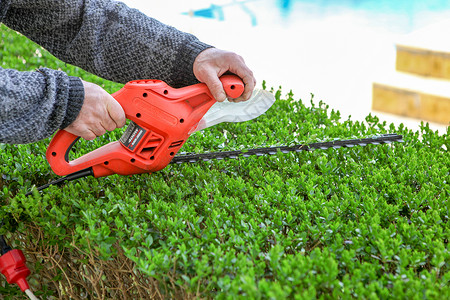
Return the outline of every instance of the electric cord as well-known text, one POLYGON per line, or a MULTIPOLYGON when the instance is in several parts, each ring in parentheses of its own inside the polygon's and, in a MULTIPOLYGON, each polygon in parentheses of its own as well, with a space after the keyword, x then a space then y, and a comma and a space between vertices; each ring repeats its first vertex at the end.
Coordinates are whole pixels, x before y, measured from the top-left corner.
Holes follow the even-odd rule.
POLYGON ((32 300, 39 300, 39 298, 35 296, 31 290, 30 289, 26 289, 28 290, 25 290, 25 294, 32 300))
MULTIPOLYGON (((58 185, 63 183, 67 181, 70 181, 86 177, 95 175, 93 173, 92 167, 85 169, 79 171, 60 178, 44 185, 37 187, 36 190, 39 191, 43 190, 47 188, 52 185, 58 185)), ((32 191, 30 191, 25 194, 25 196, 29 196, 32 195, 32 191)))

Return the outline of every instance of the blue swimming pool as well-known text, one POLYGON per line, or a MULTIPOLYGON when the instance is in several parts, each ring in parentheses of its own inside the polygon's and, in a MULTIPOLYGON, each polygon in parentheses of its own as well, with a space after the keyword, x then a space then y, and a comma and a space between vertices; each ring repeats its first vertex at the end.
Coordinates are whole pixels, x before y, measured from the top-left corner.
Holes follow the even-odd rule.
POLYGON ((422 10, 437 10, 448 9, 450 8, 450 4, 448 0, 276 0, 278 6, 284 11, 291 11, 296 3, 309 3, 325 7, 343 7, 356 9, 371 10, 394 11, 398 12, 407 11, 412 12, 422 10))
POLYGON ((193 17, 214 19, 225 22, 237 22, 246 23, 252 26, 267 25, 277 23, 288 27, 304 18, 321 18, 336 15, 349 14, 353 15, 357 14, 365 18, 374 26, 380 26, 395 32, 404 33, 411 31, 417 28, 450 16, 450 1, 444 0, 331 0, 232 0, 227 1, 214 0, 210 1, 202 1, 201 4, 191 2, 191 9, 182 13, 193 17))

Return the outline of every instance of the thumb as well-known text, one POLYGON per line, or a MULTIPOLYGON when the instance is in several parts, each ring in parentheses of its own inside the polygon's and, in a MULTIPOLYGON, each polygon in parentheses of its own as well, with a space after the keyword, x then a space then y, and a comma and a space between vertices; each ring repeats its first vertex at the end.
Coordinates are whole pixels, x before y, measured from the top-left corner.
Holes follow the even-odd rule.
POLYGON ((108 113, 112 120, 116 123, 118 129, 124 126, 126 122, 125 112, 124 111, 120 104, 111 96, 110 97, 110 101, 108 102, 107 109, 108 113))
POLYGON ((225 101, 227 98, 227 96, 224 90, 222 83, 219 79, 217 74, 214 72, 208 72, 205 76, 203 82, 206 84, 212 95, 216 100, 216 101, 221 102, 225 101))

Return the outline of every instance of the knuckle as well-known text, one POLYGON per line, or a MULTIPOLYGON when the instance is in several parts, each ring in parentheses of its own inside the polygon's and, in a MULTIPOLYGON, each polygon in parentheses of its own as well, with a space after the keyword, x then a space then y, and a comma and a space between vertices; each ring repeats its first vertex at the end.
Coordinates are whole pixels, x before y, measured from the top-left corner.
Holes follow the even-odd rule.
POLYGON ((122 127, 125 126, 126 122, 126 119, 125 118, 121 118, 121 120, 117 123, 119 124, 117 124, 120 129, 122 127))
POLYGON ((106 129, 107 131, 111 131, 115 130, 117 126, 116 127, 116 123, 111 120, 106 126, 106 129))
POLYGON ((89 141, 94 140, 96 137, 96 135, 90 132, 86 132, 85 134, 81 135, 82 138, 89 141))
POLYGON ((86 127, 81 124, 77 122, 74 122, 67 128, 70 129, 72 133, 79 135, 82 135, 84 131, 85 133, 86 127))
POLYGON ((99 136, 104 135, 106 133, 106 129, 102 127, 103 128, 99 128, 96 132, 96 135, 99 136))

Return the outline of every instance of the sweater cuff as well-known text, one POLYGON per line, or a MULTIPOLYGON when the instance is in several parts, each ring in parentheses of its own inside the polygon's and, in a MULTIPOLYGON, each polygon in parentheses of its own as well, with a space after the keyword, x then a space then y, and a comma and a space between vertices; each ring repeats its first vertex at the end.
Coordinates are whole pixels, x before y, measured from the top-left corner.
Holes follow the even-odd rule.
POLYGON ((173 87, 179 87, 186 86, 198 83, 198 81, 195 76, 193 70, 194 61, 201 52, 209 48, 213 48, 213 46, 204 43, 200 41, 195 38, 187 43, 185 45, 185 51, 179 51, 183 54, 178 56, 177 61, 174 67, 173 74, 179 75, 175 82, 179 85, 173 87), (188 55, 185 54, 188 53, 188 55))
POLYGON ((77 117, 80 111, 84 101, 84 87, 82 82, 80 78, 76 77, 69 76, 69 92, 66 113, 65 117, 59 129, 63 129, 70 125, 77 117))

